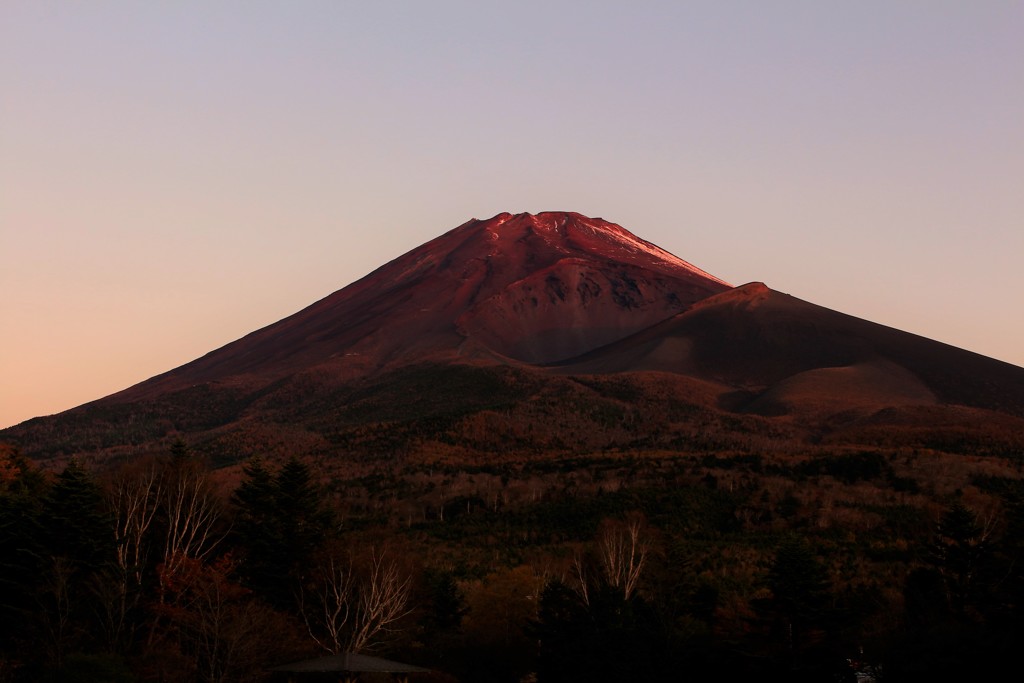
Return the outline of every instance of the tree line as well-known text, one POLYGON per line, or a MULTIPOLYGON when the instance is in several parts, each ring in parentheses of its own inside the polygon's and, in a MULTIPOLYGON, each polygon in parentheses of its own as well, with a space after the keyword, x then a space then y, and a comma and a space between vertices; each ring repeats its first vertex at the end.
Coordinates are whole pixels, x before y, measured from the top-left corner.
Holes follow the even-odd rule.
MULTIPOLYGON (((73 461, 58 473, 44 472, 10 449, 0 456, 0 681, 220 682, 273 680, 268 668, 288 661, 339 652, 377 653, 429 667, 437 680, 507 683, 532 678, 542 683, 756 676, 760 680, 854 681, 858 673, 889 681, 947 680, 994 671, 1011 661, 1024 630, 1024 511, 1018 486, 1003 491, 1004 513, 998 518, 978 514, 958 499, 949 502, 925 539, 908 539, 919 552, 898 576, 841 581, 827 548, 799 526, 755 539, 719 522, 704 535, 685 524, 669 525, 671 509, 688 516, 693 511, 662 500, 646 506, 638 493, 635 509, 602 519, 589 536, 510 565, 498 561, 481 575, 462 571, 457 560, 427 556, 422 528, 355 529, 306 464, 295 457, 274 465, 255 458, 245 463, 237 486, 218 484, 208 462, 178 441, 167 452, 96 473, 73 461), (728 567, 760 546, 758 582, 738 586, 728 567), (896 585, 897 600, 881 589, 896 585)), ((496 510, 466 506, 464 515, 430 520, 431 529, 468 527, 475 513, 495 520, 496 510)), ((559 515, 524 515, 522 510, 507 515, 533 521, 532 539, 556 532, 559 515)))

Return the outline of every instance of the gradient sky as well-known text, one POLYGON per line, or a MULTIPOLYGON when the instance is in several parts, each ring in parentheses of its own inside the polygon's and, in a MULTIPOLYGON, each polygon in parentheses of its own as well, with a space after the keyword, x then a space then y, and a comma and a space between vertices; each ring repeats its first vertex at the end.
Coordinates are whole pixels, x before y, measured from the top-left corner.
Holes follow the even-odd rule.
POLYGON ((0 5, 0 427, 74 407, 167 371, 306 306, 465 220, 511 211, 571 210, 617 223, 734 285, 756 280, 805 300, 1024 366, 1024 3, 1007 1, 707 2, 259 2, 61 2, 5 0, 0 5))

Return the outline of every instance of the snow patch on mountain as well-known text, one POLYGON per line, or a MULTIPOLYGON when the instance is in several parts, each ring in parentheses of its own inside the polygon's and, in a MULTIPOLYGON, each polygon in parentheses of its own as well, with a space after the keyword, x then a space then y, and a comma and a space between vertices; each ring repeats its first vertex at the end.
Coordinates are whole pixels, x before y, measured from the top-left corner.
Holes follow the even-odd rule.
POLYGON ((580 216, 577 220, 579 225, 589 229, 595 233, 610 238, 626 251, 635 254, 645 254, 668 264, 681 267, 694 273, 729 287, 733 287, 731 284, 683 260, 653 244, 639 238, 616 224, 602 221, 600 225, 596 224, 590 219, 580 216))

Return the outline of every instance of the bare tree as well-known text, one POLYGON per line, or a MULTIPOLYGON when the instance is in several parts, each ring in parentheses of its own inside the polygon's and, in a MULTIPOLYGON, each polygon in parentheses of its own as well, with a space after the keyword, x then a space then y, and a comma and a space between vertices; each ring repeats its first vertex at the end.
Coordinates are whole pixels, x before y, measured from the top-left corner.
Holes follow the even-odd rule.
POLYGON ((370 572, 360 591, 357 627, 350 641, 350 651, 357 652, 371 648, 373 640, 381 635, 396 632, 395 625, 411 612, 408 601, 411 585, 411 577, 400 569, 397 562, 382 549, 379 553, 371 550, 370 572))
POLYGON ((300 610, 310 635, 322 648, 336 654, 344 651, 355 652, 370 650, 384 637, 399 631, 398 623, 410 613, 409 596, 411 589, 411 576, 402 569, 386 548, 371 550, 368 564, 362 573, 356 572, 351 557, 343 561, 331 556, 324 561, 315 583, 300 591, 300 610))
POLYGON ((623 522, 606 523, 597 540, 597 553, 607 584, 621 590, 624 599, 629 600, 635 592, 651 546, 646 535, 646 525, 640 516, 633 516, 623 522))
MULTIPOLYGON (((188 580, 196 574, 188 569, 192 563, 206 561, 226 535, 226 531, 217 529, 222 507, 204 468, 194 461, 185 460, 181 455, 173 458, 162 474, 160 505, 165 518, 157 574, 159 607, 167 606, 169 600, 175 600, 188 593, 180 585, 171 591, 171 584, 188 580)), ((154 619, 151 623, 147 644, 152 647, 158 639, 161 619, 154 619)))
POLYGON ((136 473, 125 473, 115 481, 110 494, 110 503, 115 521, 116 560, 119 568, 138 585, 142 582, 142 574, 145 566, 147 541, 163 492, 163 482, 154 463, 136 473))
POLYGON ((579 551, 574 556, 572 561, 571 570, 573 574, 573 583, 577 592, 585 605, 590 605, 590 581, 587 563, 579 551))
POLYGON ((220 511, 220 505, 204 472, 193 466, 184 466, 171 471, 165 484, 164 501, 167 517, 167 527, 162 556, 162 561, 168 571, 172 572, 179 568, 186 558, 205 560, 224 537, 215 533, 220 511))
POLYGON ((114 523, 115 545, 115 566, 99 575, 94 590, 101 599, 102 617, 108 643, 116 648, 132 631, 130 614, 139 604, 151 532, 163 490, 163 482, 155 463, 150 463, 141 469, 133 472, 122 472, 109 489, 108 502, 114 523))
POLYGON ((330 555, 319 569, 319 575, 311 588, 301 588, 299 596, 299 607, 310 636, 319 646, 336 655, 345 650, 348 644, 347 629, 353 609, 353 587, 351 558, 344 562, 330 555))

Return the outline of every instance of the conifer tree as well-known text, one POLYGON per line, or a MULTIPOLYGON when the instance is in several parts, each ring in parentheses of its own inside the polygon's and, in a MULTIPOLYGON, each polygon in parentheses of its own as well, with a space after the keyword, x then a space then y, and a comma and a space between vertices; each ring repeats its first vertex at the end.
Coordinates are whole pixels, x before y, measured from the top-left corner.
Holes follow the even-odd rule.
POLYGON ((275 512, 285 550, 294 567, 304 566, 332 529, 333 516, 328 508, 321 488, 314 483, 309 467, 293 456, 284 465, 275 478, 275 512))
POLYGON ((292 456, 276 474, 271 474, 260 459, 252 459, 243 469, 246 478, 231 497, 237 512, 235 535, 237 543, 243 550, 243 557, 239 572, 247 586, 279 608, 293 608, 299 581, 311 565, 313 555, 331 534, 333 519, 321 489, 314 482, 308 466, 292 456))
POLYGON ((783 638, 789 650, 796 650, 803 646, 806 635, 812 627, 820 627, 825 623, 830 591, 829 583, 825 570, 806 542, 796 537, 787 537, 778 547, 768 575, 767 584, 772 594, 767 603, 768 611, 783 629, 783 638))
POLYGON ((112 522, 105 509, 100 489, 87 472, 73 460, 57 477, 43 501, 41 516, 43 552, 37 598, 38 609, 34 626, 39 629, 40 640, 47 645, 52 665, 59 668, 64 655, 73 647, 81 647, 88 638, 96 635, 89 621, 95 615, 94 585, 101 571, 113 561, 112 522))
POLYGON ((990 533, 979 521, 976 515, 958 499, 950 505, 940 518, 931 547, 933 561, 943 579, 949 606, 953 614, 959 617, 965 617, 968 609, 980 596, 984 589, 984 573, 990 557, 990 533))
POLYGON ((43 503, 41 519, 48 555, 66 558, 74 568, 86 571, 95 571, 112 560, 111 518, 105 509, 103 497, 99 487, 87 472, 76 461, 72 461, 57 477, 43 503))
POLYGON ((244 479, 232 496, 232 503, 237 511, 233 531, 236 546, 241 547, 241 562, 238 571, 245 585, 264 596, 269 596, 279 589, 279 582, 283 579, 282 562, 277 553, 282 544, 281 529, 276 522, 275 505, 275 485, 273 477, 260 458, 256 456, 243 466, 244 479))
POLYGON ((17 453, 4 454, 4 477, 0 477, 0 652, 13 650, 19 641, 26 636, 24 624, 37 606, 34 599, 41 569, 44 550, 40 517, 47 484, 40 473, 17 453))

